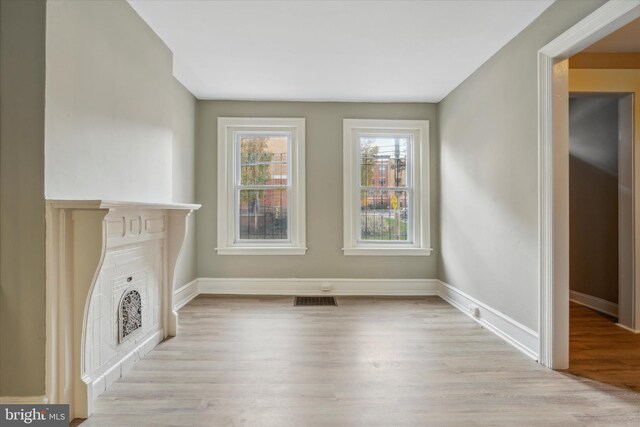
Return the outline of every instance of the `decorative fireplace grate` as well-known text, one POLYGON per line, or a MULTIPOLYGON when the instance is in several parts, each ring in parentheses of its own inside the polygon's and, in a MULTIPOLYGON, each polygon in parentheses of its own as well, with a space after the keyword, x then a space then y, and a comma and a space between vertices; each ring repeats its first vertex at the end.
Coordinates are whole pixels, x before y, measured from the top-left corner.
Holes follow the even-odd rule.
POLYGON ((142 301, 140 293, 136 290, 129 290, 122 296, 119 307, 119 342, 123 342, 132 334, 142 328, 142 301))

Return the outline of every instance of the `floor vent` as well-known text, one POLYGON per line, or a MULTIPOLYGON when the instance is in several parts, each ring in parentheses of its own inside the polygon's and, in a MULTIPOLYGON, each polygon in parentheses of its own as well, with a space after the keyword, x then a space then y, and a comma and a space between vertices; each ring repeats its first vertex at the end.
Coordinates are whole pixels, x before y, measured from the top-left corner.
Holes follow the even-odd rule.
POLYGON ((302 296, 296 296, 294 299, 294 306, 335 306, 337 305, 336 301, 334 297, 330 297, 302 296))

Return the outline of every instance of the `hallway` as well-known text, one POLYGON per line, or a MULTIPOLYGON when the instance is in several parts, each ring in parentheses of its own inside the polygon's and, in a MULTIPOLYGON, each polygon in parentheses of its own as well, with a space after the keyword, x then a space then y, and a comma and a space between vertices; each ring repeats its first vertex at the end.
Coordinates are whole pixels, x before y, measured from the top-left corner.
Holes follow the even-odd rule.
POLYGON ((635 334, 615 325, 615 319, 578 304, 572 302, 570 309, 570 367, 568 371, 573 374, 600 382, 626 388, 640 392, 640 334, 635 334))

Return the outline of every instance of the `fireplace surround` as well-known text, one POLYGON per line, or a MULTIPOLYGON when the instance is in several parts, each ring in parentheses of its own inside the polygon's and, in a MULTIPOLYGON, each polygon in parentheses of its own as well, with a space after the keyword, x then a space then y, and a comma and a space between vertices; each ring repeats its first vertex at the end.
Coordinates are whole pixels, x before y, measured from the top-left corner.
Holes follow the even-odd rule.
POLYGON ((186 236, 189 215, 201 206, 189 204, 143 203, 96 200, 49 200, 46 209, 47 233, 47 389, 48 403, 69 403, 71 418, 85 418, 91 415, 93 400, 160 342, 177 333, 177 315, 174 308, 174 274, 186 236))

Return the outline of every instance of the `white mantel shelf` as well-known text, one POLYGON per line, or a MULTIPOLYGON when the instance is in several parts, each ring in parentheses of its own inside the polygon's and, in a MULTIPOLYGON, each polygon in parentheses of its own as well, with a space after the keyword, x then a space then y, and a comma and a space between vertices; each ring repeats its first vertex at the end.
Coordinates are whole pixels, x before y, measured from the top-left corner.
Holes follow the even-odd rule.
POLYGON ((196 210, 200 208, 201 204, 192 204, 174 203, 158 202, 160 203, 150 202, 120 201, 109 200, 46 200, 53 208, 60 209, 146 209, 186 210, 196 210))
POLYGON ((47 277, 47 391, 48 403, 70 404, 70 418, 86 418, 91 415, 95 398, 162 340, 177 333, 178 320, 174 301, 175 271, 186 238, 190 215, 202 206, 198 204, 161 203, 105 200, 46 200, 47 245, 46 249, 47 277), (126 339, 118 338, 118 303, 126 291, 137 291, 141 305, 142 318, 138 331, 126 339))

